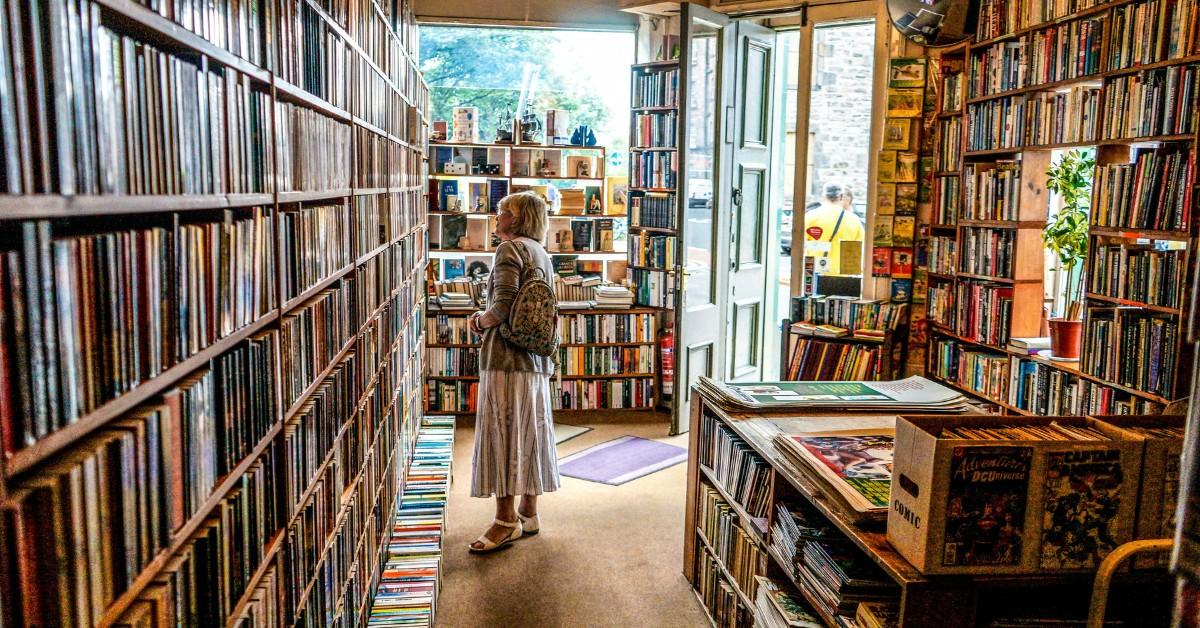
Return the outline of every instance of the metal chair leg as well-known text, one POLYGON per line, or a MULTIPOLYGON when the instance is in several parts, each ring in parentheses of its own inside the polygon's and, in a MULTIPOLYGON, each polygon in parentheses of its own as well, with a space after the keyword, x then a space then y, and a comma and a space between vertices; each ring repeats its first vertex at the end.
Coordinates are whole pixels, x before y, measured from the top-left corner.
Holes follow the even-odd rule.
POLYGON ((1106 615, 1108 596, 1112 578, 1116 571, 1126 560, 1135 555, 1141 553, 1170 551, 1174 542, 1170 539, 1148 539, 1128 542, 1117 547, 1103 559, 1096 573, 1089 610, 1087 628, 1102 628, 1106 615))

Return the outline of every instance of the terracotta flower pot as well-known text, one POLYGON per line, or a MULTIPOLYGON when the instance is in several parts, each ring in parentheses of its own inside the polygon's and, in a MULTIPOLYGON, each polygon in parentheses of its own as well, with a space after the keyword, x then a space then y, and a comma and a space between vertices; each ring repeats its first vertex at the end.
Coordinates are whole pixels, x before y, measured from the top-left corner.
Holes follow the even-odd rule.
POLYGON ((1049 322, 1049 334, 1052 352, 1054 357, 1068 359, 1078 359, 1080 354, 1082 320, 1070 320, 1059 318, 1051 318, 1049 322))

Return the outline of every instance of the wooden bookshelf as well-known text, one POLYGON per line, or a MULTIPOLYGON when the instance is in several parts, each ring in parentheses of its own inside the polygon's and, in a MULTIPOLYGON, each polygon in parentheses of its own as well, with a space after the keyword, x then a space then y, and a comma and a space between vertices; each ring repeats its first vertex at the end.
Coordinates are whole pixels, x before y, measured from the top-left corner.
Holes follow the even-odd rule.
MULTIPOLYGON (((552 382, 552 389, 556 392, 555 411, 607 409, 648 410, 655 408, 656 394, 654 384, 658 375, 657 340, 652 334, 635 340, 632 331, 625 331, 628 340, 605 340, 587 341, 590 325, 600 326, 594 319, 606 316, 641 317, 647 326, 658 310, 635 306, 627 309, 560 309, 560 335, 559 370, 552 382), (634 351, 642 364, 652 367, 649 371, 619 369, 615 372, 587 373, 585 364, 577 363, 569 355, 573 352, 587 355, 589 350, 604 351, 622 355, 634 351), (606 393, 601 390, 606 381, 628 388, 631 397, 602 406, 598 400, 606 393), (574 337, 567 332, 578 319, 585 319, 574 337), (570 405, 563 395, 569 395, 570 405)), ((426 345, 425 406, 428 413, 474 414, 474 401, 463 403, 464 398, 473 400, 472 385, 478 381, 478 342, 470 341, 466 328, 466 318, 478 309, 443 309, 431 307, 427 311, 426 335, 431 341, 426 345)), ((613 335, 620 334, 614 322, 613 335)))
POLYGON ((8 156, 0 164, 0 352, 0 429, 5 447, 0 495, 3 579, 1 624, 159 626, 174 605, 203 609, 195 620, 206 625, 302 625, 326 611, 360 624, 370 603, 420 413, 424 313, 426 148, 429 104, 415 56, 415 19, 409 2, 389 3, 387 12, 373 0, 249 0, 232 15, 221 2, 196 25, 214 29, 207 37, 130 0, 88 0, 76 7, 44 5, 0 14, 0 80, 11 82, 13 59, 47 77, 41 101, 67 108, 57 124, 16 114, 10 91, 0 87, 0 123, 40 142, 0 141, 8 156), (344 225, 336 233, 315 222, 333 256, 284 229, 284 217, 302 222, 322 210, 344 225), (25 46, 31 27, 85 52, 74 67, 25 46), (62 360, 42 363, 37 378, 10 357, 61 344, 62 360), (64 252, 105 244, 111 259, 162 260, 152 266, 115 266, 64 252), (95 307, 111 301, 127 335, 102 339, 95 307), (66 494, 66 478, 87 468, 110 487, 66 494), (340 318, 312 343, 294 335, 315 316, 340 318), (295 467, 283 454, 307 446, 322 462, 313 469, 295 467), (227 574, 230 580, 193 588, 182 580, 189 571, 227 574), (8 286, 41 278, 43 310, 25 307, 33 295, 8 286), (99 446, 122 433, 126 457, 118 468, 99 446), (102 73, 120 61, 147 64, 147 75, 102 73), (318 255, 336 261, 301 272, 287 290, 283 278, 318 255), (76 397, 75 380, 122 381, 76 397), (43 426, 39 415, 19 389, 54 409, 43 426), (126 248, 149 234, 171 248, 126 248), (314 128, 335 128, 339 138, 321 147, 314 128), (124 97, 161 93, 152 110, 124 97), (330 430, 320 443, 299 435, 307 429, 330 430), (107 126, 110 115, 129 116, 131 127, 107 126), (373 146, 383 154, 369 163, 357 158, 373 146), (210 284, 211 290, 192 294, 184 286, 210 284), (311 564, 288 563, 308 551, 311 564), (120 535, 141 540, 124 550, 120 535), (90 86, 67 96, 63 85, 90 86), (316 411, 331 413, 313 429, 316 411), (321 406, 335 392, 341 405, 321 406), (30 518, 53 507, 56 517, 30 518))
MULTIPOLYGON (((1194 162, 1197 142, 1196 120, 1169 125, 1170 119, 1156 119, 1137 127, 1128 126, 1118 113, 1157 111, 1157 104, 1125 81, 1133 78, 1148 83, 1195 81, 1200 49, 1168 48, 1153 29, 1126 38, 1124 13, 1146 4, 1135 0, 1115 0, 1044 20, 1029 18, 1051 7, 1038 1, 1020 5, 1032 11, 1005 32, 1006 19, 991 20, 994 35, 942 53, 964 69, 959 98, 965 110, 957 169, 945 168, 947 176, 963 176, 958 207, 970 204, 966 167, 1011 160, 1019 164, 1018 215, 1007 221, 957 219, 958 256, 962 257, 964 228, 1012 229, 1017 233, 1011 255, 1016 265, 1011 276, 969 272, 960 264, 954 274, 931 275, 931 294, 947 295, 948 319, 938 324, 931 318, 927 371, 954 387, 978 394, 973 388, 959 383, 958 370, 986 362, 1000 370, 995 388, 1004 394, 984 396, 1004 413, 1030 414, 1024 378, 1056 377, 1067 386, 1067 407, 1050 410, 1050 414, 1104 413, 1122 411, 1151 412, 1183 394, 1194 357, 1181 339, 1191 309, 1182 296, 1195 268, 1194 253, 1197 231, 1195 170, 1174 172, 1161 181, 1181 180, 1178 190, 1188 190, 1189 202, 1179 210, 1175 225, 1161 226, 1101 219, 1099 208, 1114 196, 1099 185, 1103 171, 1113 173, 1157 149, 1155 159, 1175 151, 1194 162), (1044 184, 1052 151, 1094 146, 1096 159, 1088 253, 1083 270, 1085 312, 1082 362, 1061 362, 1008 350, 1007 343, 980 342, 954 321, 956 287, 975 281, 1013 287, 1010 337, 1040 336, 1043 285, 1041 229, 1047 218, 1048 204, 1044 194, 1033 192, 1044 184), (1150 275, 1135 279, 1124 267, 1100 268, 1097 254, 1101 250, 1174 264, 1175 272, 1154 288, 1168 297, 1132 298, 1089 283, 1104 276, 1121 290, 1141 287, 1150 275), (1170 331, 1133 341, 1154 352, 1166 375, 1160 382, 1139 367, 1121 370, 1142 353, 1123 349, 1118 333, 1138 334, 1137 325, 1150 325, 1170 331), (1034 138, 1027 135, 1036 98, 1056 90, 1066 107, 1057 113, 1044 110, 1041 115, 1058 115, 1060 121, 1050 125, 1051 132, 1066 134, 1034 138), (1072 43, 1077 64, 1060 67, 1045 64, 1032 51, 1044 36, 1072 43), (982 130, 986 108, 1001 104, 1022 108, 1008 127, 1015 135, 1000 141, 982 130), (989 63, 997 63, 995 43, 1020 47, 1023 41, 1022 74, 988 75, 989 63), (1151 42, 1138 57, 1121 42, 1151 42), (1064 94, 1086 92, 1088 100, 1072 100, 1064 94), (1090 120, 1070 130, 1065 123, 1090 120), (1155 242, 1158 253, 1145 252, 1155 242), (937 346, 948 352, 939 358, 937 346)), ((1151 216, 1164 216, 1163 202, 1144 200, 1132 210, 1151 216)), ((1146 13, 1152 23, 1167 12, 1146 13)), ((1194 102, 1181 104, 1181 110, 1195 111, 1194 102)), ((948 119, 960 112, 939 108, 948 119)), ((981 11, 981 27, 989 9, 985 6, 981 11)))
MULTIPOLYGON (((816 595, 795 575, 791 557, 781 555, 774 544, 776 508, 780 502, 807 504, 843 539, 864 558, 879 567, 885 577, 896 584, 900 627, 943 626, 950 628, 984 625, 998 617, 1032 616, 1055 609, 1069 618, 1085 618, 1094 577, 1094 573, 1052 573, 1019 575, 924 576, 889 544, 883 523, 851 522, 825 495, 830 489, 815 483, 772 443, 775 435, 802 430, 807 422, 822 424, 825 414, 781 411, 745 412, 727 408, 705 391, 692 388, 691 426, 694 437, 690 440, 685 513, 683 566, 685 577, 698 592, 701 574, 696 569, 699 554, 711 551, 714 541, 699 532, 702 487, 711 486, 731 506, 737 525, 748 532, 768 558, 755 574, 790 585, 789 596, 808 603, 810 612, 831 628, 843 625, 835 616, 823 611, 816 595), (717 472, 700 462, 701 453, 710 443, 701 422, 707 417, 746 443, 769 467, 769 502, 766 534, 752 534, 761 530, 731 492, 717 480, 717 472)), ((1171 580, 1163 573, 1140 571, 1119 576, 1114 586, 1122 592, 1111 599, 1149 600, 1170 593, 1171 580)), ((1121 617, 1138 617, 1138 601, 1122 607, 1121 617)), ((747 606, 750 621, 754 620, 754 605, 747 606)), ((737 583, 729 576, 731 587, 737 583)))

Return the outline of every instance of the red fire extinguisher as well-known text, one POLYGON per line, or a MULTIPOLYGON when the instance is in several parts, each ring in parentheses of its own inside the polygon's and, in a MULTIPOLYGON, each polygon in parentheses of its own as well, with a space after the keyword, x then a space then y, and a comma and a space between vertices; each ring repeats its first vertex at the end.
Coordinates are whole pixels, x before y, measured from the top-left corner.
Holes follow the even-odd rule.
POLYGON ((673 320, 668 320, 664 329, 660 331, 659 343, 661 363, 662 396, 664 401, 668 401, 672 398, 673 392, 674 358, 674 345, 673 320))

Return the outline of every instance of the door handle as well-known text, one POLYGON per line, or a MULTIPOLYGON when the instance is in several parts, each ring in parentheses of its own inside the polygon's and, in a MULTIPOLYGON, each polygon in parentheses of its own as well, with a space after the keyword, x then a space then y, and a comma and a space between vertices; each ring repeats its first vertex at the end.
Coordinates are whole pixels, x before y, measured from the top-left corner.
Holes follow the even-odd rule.
POLYGON ((741 207, 743 200, 743 194, 741 188, 734 188, 732 192, 732 201, 735 206, 741 207))

